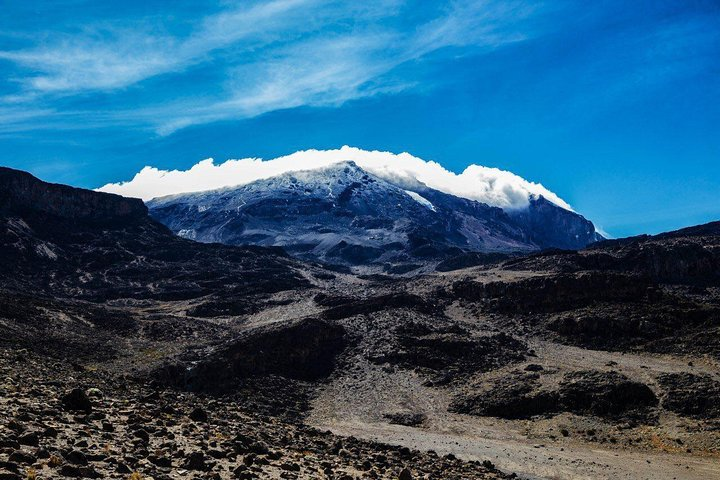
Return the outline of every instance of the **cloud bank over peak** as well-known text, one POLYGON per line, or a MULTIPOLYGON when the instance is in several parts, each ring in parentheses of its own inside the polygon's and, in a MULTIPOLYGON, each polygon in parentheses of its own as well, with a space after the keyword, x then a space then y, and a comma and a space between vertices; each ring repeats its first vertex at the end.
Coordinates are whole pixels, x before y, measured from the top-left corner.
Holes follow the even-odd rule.
POLYGON ((104 185, 97 190, 145 200, 168 195, 203 191, 242 185, 288 172, 317 169, 326 167, 342 162, 353 161, 361 168, 379 177, 398 184, 411 185, 420 182, 431 188, 453 195, 508 209, 516 209, 526 207, 531 196, 541 196, 561 207, 572 210, 566 202, 539 183, 530 182, 508 171, 472 164, 459 174, 455 174, 433 161, 427 161, 405 152, 398 154, 381 151, 369 151, 347 146, 338 149, 328 150, 306 150, 269 160, 255 158, 233 159, 217 164, 211 159, 202 160, 187 170, 163 170, 147 165, 129 181, 104 185))

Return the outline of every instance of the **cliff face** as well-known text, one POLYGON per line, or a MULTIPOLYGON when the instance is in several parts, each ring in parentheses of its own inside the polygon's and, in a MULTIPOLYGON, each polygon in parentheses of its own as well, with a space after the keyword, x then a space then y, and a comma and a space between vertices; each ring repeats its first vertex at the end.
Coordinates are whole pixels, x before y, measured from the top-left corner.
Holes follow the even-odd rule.
POLYGON ((557 248, 574 250, 582 248, 595 242, 603 240, 602 236, 596 232, 593 223, 576 213, 560 208, 543 197, 531 198, 527 209, 510 212, 510 216, 528 232, 529 240, 543 248, 557 248))
POLYGON ((141 200, 135 199, 62 185, 43 182, 28 173, 3 167, 0 167, 0 212, 6 214, 15 213, 21 215, 31 213, 52 215, 61 219, 105 223, 112 223, 118 221, 138 220, 147 218, 147 209, 141 200))

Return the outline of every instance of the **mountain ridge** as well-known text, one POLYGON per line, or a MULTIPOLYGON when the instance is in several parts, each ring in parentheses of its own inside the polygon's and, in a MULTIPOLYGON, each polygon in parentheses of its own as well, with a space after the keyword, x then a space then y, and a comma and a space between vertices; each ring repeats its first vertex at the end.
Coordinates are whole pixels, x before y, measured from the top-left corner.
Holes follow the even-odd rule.
POLYGON ((139 218, 147 215, 148 210, 144 203, 138 199, 125 197, 115 194, 102 193, 61 184, 48 183, 40 180, 29 173, 5 167, 0 167, 0 184, 4 187, 0 191, 0 207, 5 211, 13 210, 41 212, 69 219, 99 221, 110 221, 117 219, 135 217, 139 218))
POLYGON ((150 217, 147 208, 141 200, 44 182, 25 172, 4 168, 0 172, 0 267, 13 275, 0 275, 0 286, 61 297, 68 296, 96 299, 131 297, 138 298, 162 298, 182 295, 200 297, 220 290, 275 291, 279 288, 296 288, 308 282, 296 272, 297 264, 281 250, 254 246, 236 247, 196 243, 176 236, 166 227, 150 217), (37 270, 43 271, 45 275, 37 276, 37 270))

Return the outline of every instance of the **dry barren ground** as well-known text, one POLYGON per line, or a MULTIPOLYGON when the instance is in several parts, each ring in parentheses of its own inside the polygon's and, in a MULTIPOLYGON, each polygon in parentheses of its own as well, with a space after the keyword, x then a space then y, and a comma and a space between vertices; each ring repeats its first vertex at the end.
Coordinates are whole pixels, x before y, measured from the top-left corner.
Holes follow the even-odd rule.
MULTIPOLYGON (((450 453, 467 460, 490 460, 503 471, 516 473, 523 478, 576 479, 619 478, 630 479, 707 479, 720 478, 720 457, 716 451, 706 451, 709 431, 690 435, 685 428, 687 422, 676 418, 663 418, 659 427, 641 427, 623 431, 612 425, 568 414, 541 420, 506 420, 449 413, 446 409, 451 399, 441 390, 422 386, 423 380, 411 372, 386 372, 380 367, 367 365, 355 370, 351 375, 338 378, 325 388, 315 401, 308 423, 320 429, 328 429, 339 435, 351 436, 445 454, 450 453), (414 427, 390 424, 384 415, 399 412, 420 413, 425 417, 422 424, 414 427), (688 453, 684 447, 688 442, 696 446, 699 451, 688 453), (635 446, 626 446, 627 439, 635 439, 635 446), (679 437, 685 438, 682 448, 677 442, 679 437), (590 437, 587 431, 597 432, 590 437)), ((637 362, 639 358, 631 358, 630 363, 637 362)))

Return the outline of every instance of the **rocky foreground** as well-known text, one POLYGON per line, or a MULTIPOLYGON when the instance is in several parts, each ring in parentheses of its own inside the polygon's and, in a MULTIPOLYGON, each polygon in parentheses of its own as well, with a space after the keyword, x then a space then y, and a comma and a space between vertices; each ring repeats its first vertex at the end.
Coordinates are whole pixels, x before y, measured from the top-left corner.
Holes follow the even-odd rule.
POLYGON ((451 455, 440 456, 432 452, 421 452, 353 438, 343 438, 294 422, 258 413, 237 399, 211 397, 162 389, 156 384, 145 384, 125 378, 111 378, 102 370, 40 357, 25 350, 3 350, 0 354, 2 381, 0 388, 0 479, 80 478, 155 479, 191 478, 195 479, 310 478, 352 479, 357 478, 480 478, 484 479, 511 478, 498 472, 490 463, 464 462, 451 455))

